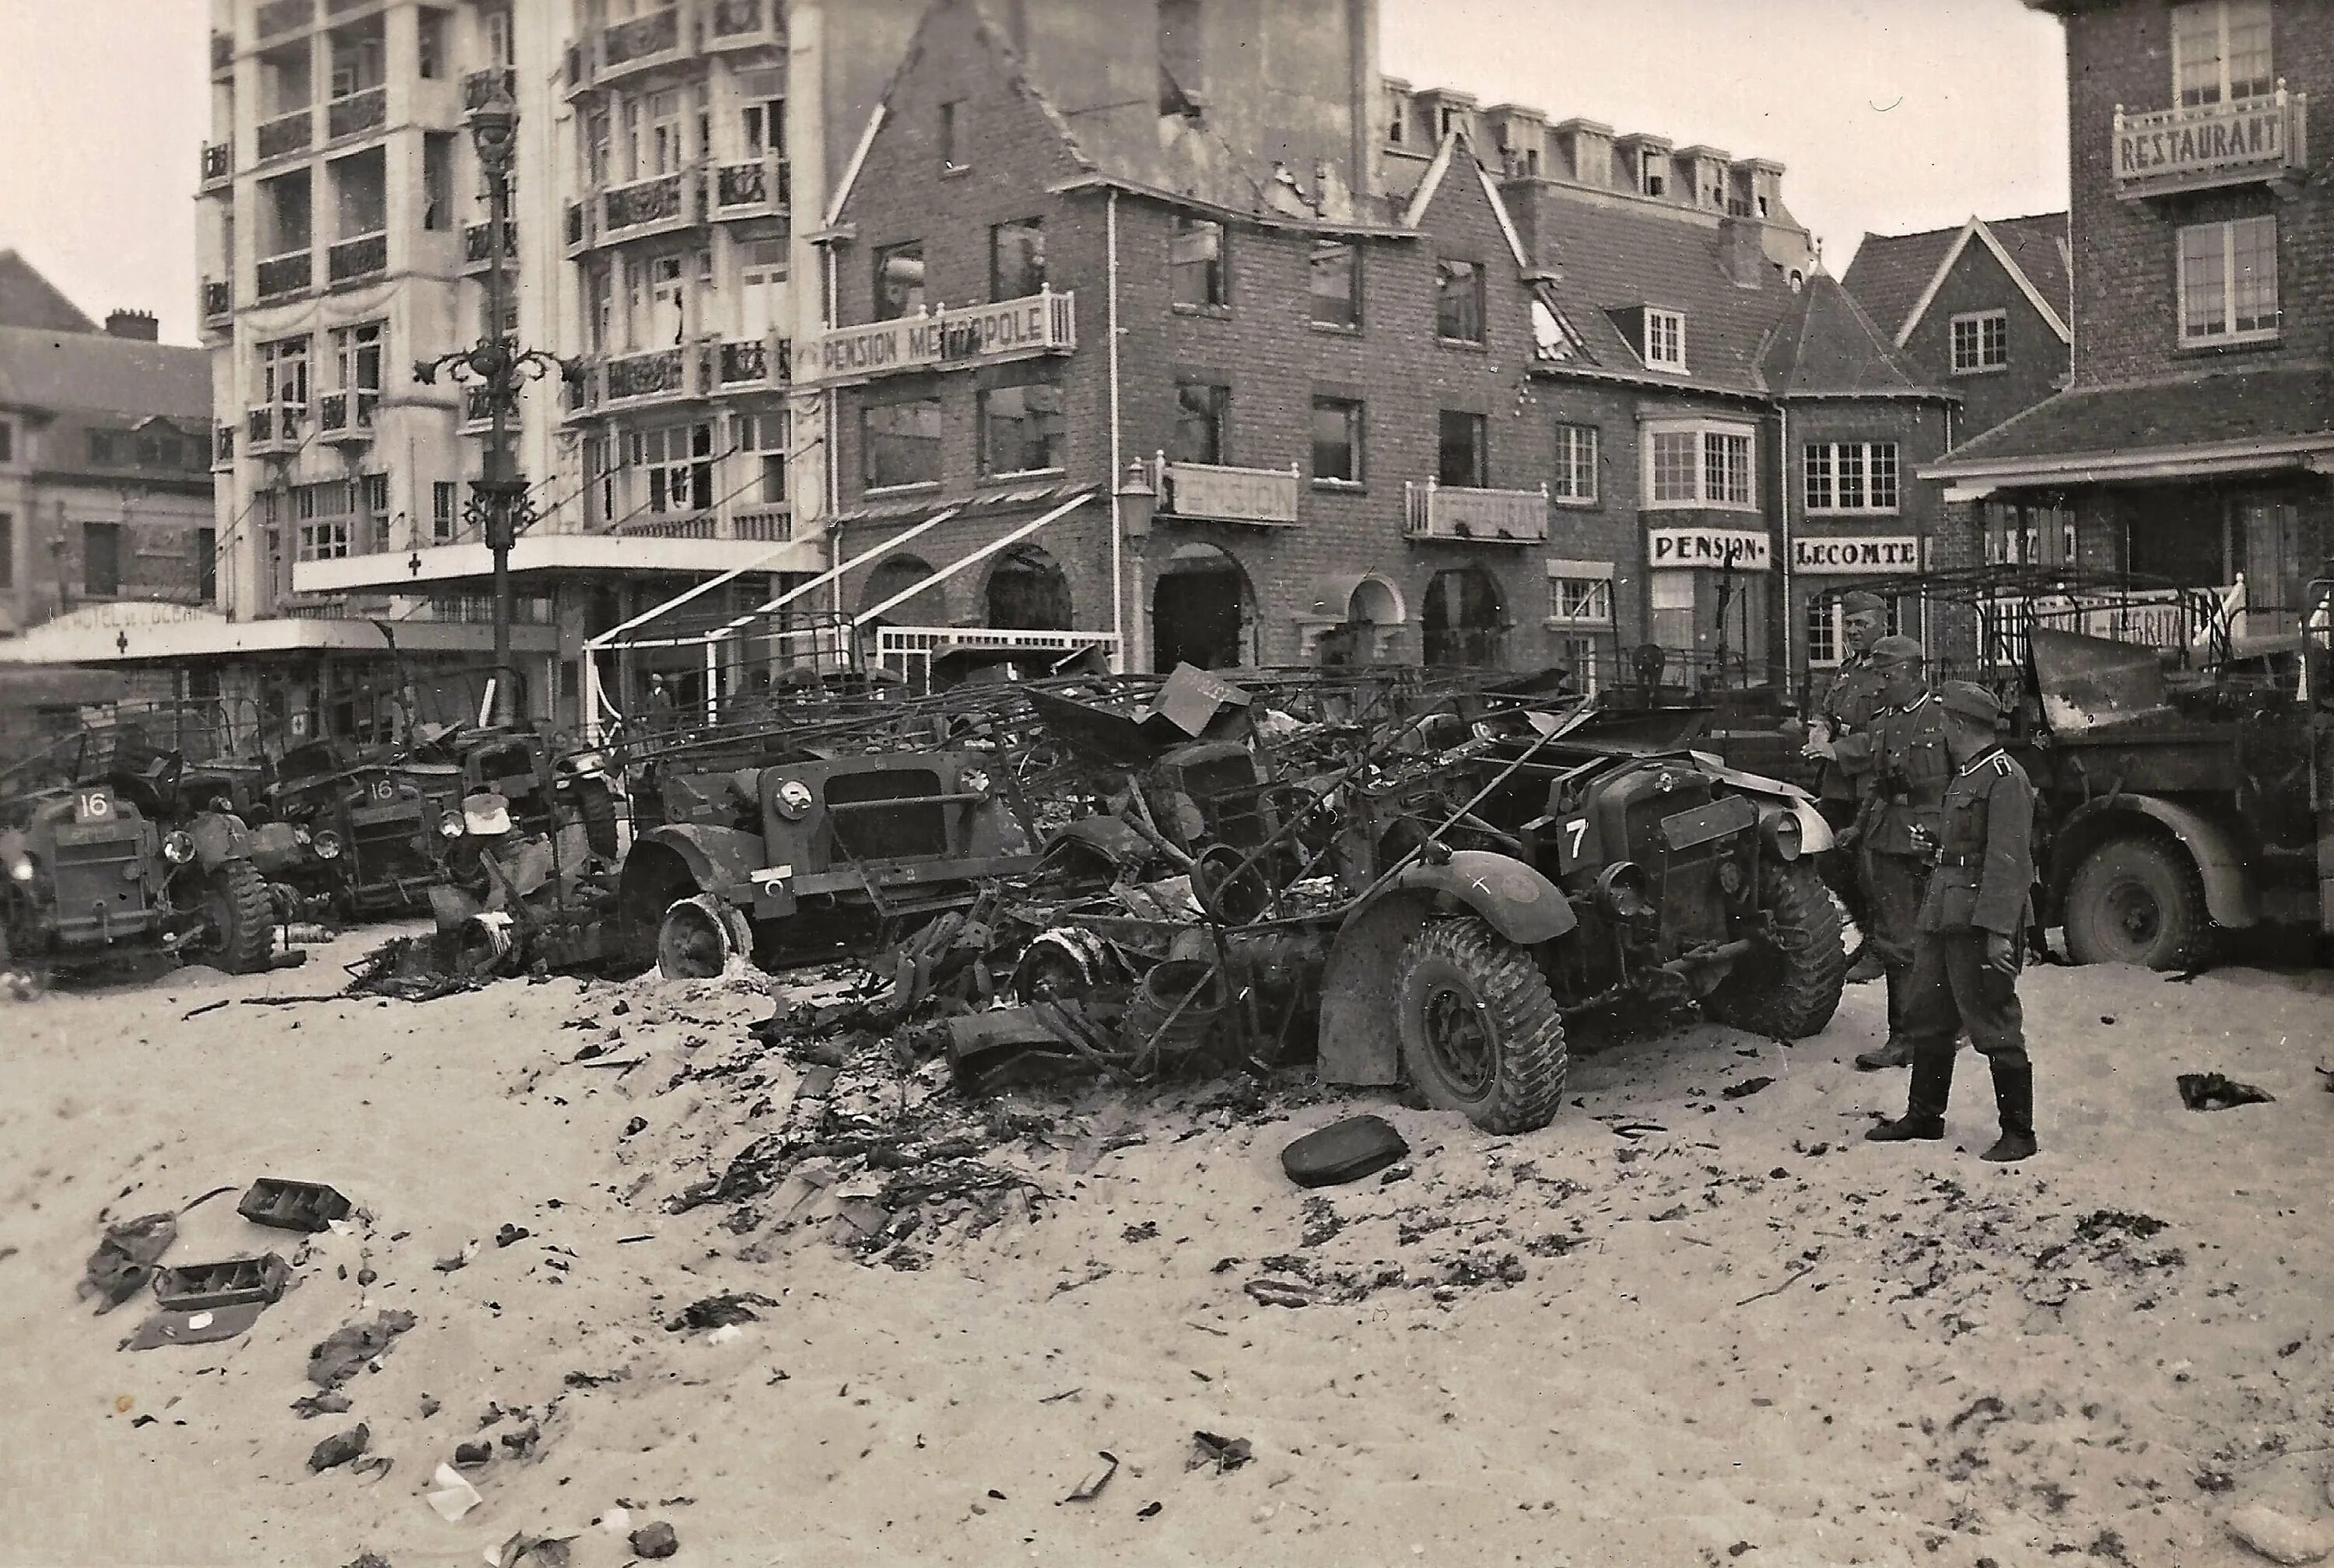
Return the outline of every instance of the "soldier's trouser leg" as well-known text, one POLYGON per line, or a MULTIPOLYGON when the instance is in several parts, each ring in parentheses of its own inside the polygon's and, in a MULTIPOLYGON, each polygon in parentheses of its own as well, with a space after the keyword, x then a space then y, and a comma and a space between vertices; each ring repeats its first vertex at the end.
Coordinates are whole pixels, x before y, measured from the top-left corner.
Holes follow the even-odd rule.
POLYGON ((2015 976, 1992 968, 1984 962, 1985 933, 1972 930, 1947 933, 1948 970, 1955 1005, 1976 1048, 1987 1057, 1992 1069, 2001 1130, 2007 1137, 2032 1139, 2032 1072, 2023 1035, 2021 1005, 2017 996, 2015 976))
POLYGON ((1881 1051, 1858 1054, 1856 1064, 1867 1070, 1905 1065, 1912 1057, 1903 1032, 1919 911, 1925 891, 1930 867, 1918 857, 1869 851, 1862 855, 1870 915, 1870 948, 1882 965, 1887 988, 1888 1040, 1881 1051))
POLYGON ((1917 933, 1912 964, 1905 981, 1905 1017, 1901 1038, 1911 1047, 1913 1071, 1906 1117, 1942 1120, 1948 1108, 1957 1040, 1964 1024, 1952 975, 1951 943, 1954 933, 1917 933))

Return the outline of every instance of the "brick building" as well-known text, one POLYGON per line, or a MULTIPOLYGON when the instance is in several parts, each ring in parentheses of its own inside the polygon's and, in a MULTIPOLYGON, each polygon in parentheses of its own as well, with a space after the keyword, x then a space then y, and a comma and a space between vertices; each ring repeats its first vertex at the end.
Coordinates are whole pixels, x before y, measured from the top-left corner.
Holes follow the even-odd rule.
POLYGON ((1967 440, 2067 387, 2072 339, 2072 262, 2066 212, 1989 221, 1972 216, 1961 226, 1899 236, 1865 235, 1842 280, 1844 286, 1934 384, 1952 387, 1963 399, 1955 424, 1956 440, 1967 440))
POLYGON ((2334 330, 2334 186, 2307 119, 2310 100, 2334 89, 2334 0, 2029 0, 2062 19, 2068 46, 2075 343, 2071 388, 1958 447, 1924 472, 1947 485, 1966 559, 2023 562, 2219 591, 2240 643, 2270 649, 2296 636, 2308 592, 2334 543, 2334 387, 2329 387, 2334 330))

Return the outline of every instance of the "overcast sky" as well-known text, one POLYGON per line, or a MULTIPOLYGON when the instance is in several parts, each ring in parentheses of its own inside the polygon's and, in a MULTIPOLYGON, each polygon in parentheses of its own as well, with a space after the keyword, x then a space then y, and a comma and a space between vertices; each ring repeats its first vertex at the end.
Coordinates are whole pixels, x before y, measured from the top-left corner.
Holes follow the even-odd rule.
MULTIPOLYGON (((1523 102, 1559 119, 1576 115, 1786 163, 1786 204, 1823 242, 1828 266, 1844 272, 1859 236, 2056 209, 2066 203, 2065 82, 2059 26, 2015 0, 1382 0, 1382 68, 1417 85, 1452 84, 1489 103, 1523 102)), ((207 123, 207 0, 0 0, 0 33, 12 57, 0 99, 0 147, 8 149, 8 175, 0 181, 0 245, 17 248, 94 317, 118 306, 155 310, 169 341, 195 341, 194 189, 207 123)))

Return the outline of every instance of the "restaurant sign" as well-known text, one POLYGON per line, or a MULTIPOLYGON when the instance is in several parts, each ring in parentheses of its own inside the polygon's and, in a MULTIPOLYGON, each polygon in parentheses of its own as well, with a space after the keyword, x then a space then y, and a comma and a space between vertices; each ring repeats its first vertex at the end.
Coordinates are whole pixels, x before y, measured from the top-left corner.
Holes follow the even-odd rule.
POLYGON ((1921 563, 1920 542, 1917 536, 1799 536, 1792 540, 1791 563, 1794 572, 1811 574, 1870 574, 1918 571, 1921 563))
POLYGON ((1772 567, 1770 537, 1765 533, 1694 528, 1667 528, 1649 531, 1649 565, 1654 569, 1684 568, 1719 569, 1749 572, 1765 572, 1772 567))
POLYGON ((995 361, 1036 352, 1066 351, 1075 347, 1074 295, 1047 290, 1033 296, 983 305, 920 313, 882 322, 837 328, 796 341, 793 375, 796 383, 860 380, 892 372, 995 361))
POLYGON ((2275 164, 2285 162, 2286 109, 2273 99, 2265 99, 2256 106, 2217 105, 2124 119, 2117 130, 2117 175, 2122 180, 2173 177, 2232 167, 2275 164))

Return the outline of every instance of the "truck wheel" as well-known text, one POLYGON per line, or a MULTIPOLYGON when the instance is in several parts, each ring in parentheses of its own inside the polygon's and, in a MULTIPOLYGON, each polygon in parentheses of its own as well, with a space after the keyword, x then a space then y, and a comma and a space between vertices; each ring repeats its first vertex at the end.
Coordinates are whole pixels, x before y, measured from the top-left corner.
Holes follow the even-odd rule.
POLYGON ((1399 956, 1394 987, 1404 1068, 1413 1085, 1436 1109, 1459 1111, 1487 1131, 1506 1134, 1532 1130, 1548 1124, 1558 1108, 1568 1061, 1562 1018, 1546 978, 1528 950, 1502 938, 1480 917, 1434 919, 1421 928, 1399 956))
POLYGON ((218 967, 230 974, 259 972, 269 967, 274 938, 274 905, 267 881, 251 861, 236 860, 223 863, 206 879, 202 907, 213 936, 206 956, 218 967))
POLYGON ((669 979, 704 979, 719 977, 734 957, 750 957, 753 944, 751 928, 744 915, 731 908, 715 895, 700 894, 676 901, 665 911, 658 933, 658 960, 661 972, 669 979))
POLYGON ((2193 968, 2207 961, 2213 930, 2200 876, 2185 851, 2155 839, 2126 836, 2095 847, 2074 873, 2065 900, 2063 921, 2069 955, 2078 964, 2121 963, 2164 970, 2193 968))
POLYGON ((1798 1040, 1820 1033, 1832 1019, 1842 993, 1848 960, 1843 940, 1841 907, 1811 862, 1762 862, 1760 897, 1773 923, 1774 945, 1741 958, 1703 1000, 1703 1013, 1712 1020, 1773 1039, 1798 1040))

